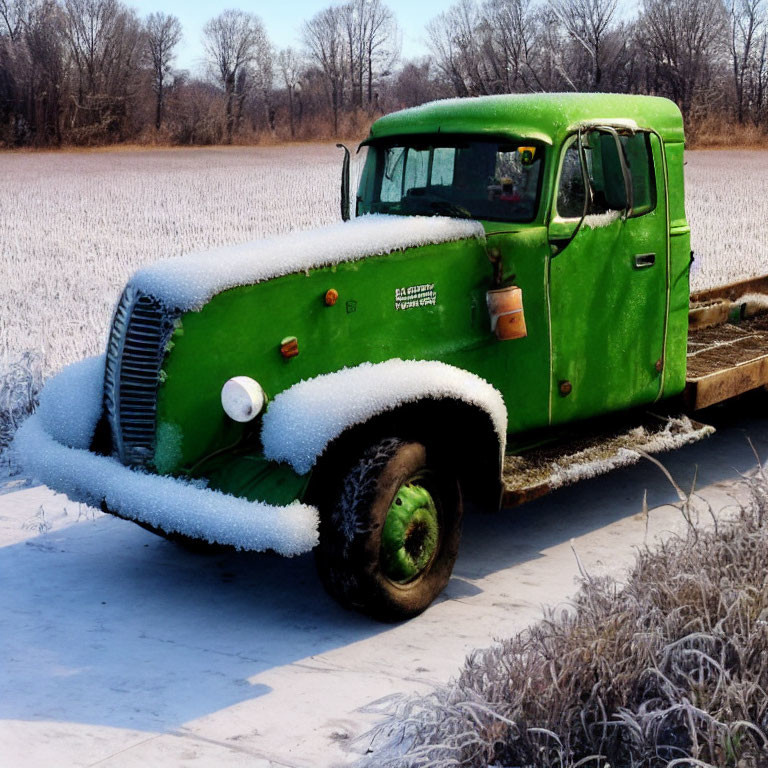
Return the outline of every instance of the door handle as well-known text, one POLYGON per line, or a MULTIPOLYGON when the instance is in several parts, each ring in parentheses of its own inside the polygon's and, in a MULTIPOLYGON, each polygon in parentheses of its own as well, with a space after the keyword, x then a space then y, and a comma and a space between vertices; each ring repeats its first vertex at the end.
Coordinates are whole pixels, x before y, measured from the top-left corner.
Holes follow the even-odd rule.
POLYGON ((634 265, 636 269, 641 269, 650 267, 655 264, 655 253, 647 253, 645 254, 636 254, 634 257, 634 265))

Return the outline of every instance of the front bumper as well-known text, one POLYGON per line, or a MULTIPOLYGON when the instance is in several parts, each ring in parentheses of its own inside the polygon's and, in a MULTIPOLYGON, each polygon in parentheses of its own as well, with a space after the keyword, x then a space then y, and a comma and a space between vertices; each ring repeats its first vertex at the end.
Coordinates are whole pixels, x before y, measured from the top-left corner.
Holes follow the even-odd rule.
POLYGON ((87 359, 67 367, 45 385, 36 414, 27 419, 18 431, 12 447, 18 461, 25 471, 54 490, 64 493, 74 501, 107 508, 119 516, 171 533, 254 551, 271 550, 290 557, 310 550, 318 543, 318 513, 315 508, 297 501, 283 507, 250 501, 207 488, 201 483, 131 469, 114 458, 92 453, 89 448, 101 411, 104 357, 87 359))

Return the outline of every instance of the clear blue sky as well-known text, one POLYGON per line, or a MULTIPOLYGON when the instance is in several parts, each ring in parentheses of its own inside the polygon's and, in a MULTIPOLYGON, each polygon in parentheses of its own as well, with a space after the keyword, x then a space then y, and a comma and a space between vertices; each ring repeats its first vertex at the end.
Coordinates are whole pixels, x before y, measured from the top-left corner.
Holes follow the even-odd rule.
MULTIPOLYGON (((202 5, 189 0, 126 0, 126 4, 135 8, 142 18, 152 12, 161 11, 175 15, 180 19, 185 35, 177 51, 176 67, 190 70, 193 74, 202 69, 202 57, 201 32, 205 22, 227 8, 236 8, 254 13, 260 17, 273 44, 278 49, 290 46, 301 47, 300 23, 332 3, 328 0, 272 0, 268 2, 225 2, 202 5)), ((402 55, 407 58, 428 54, 424 29, 427 22, 451 4, 452 0, 387 0, 387 4, 396 16, 402 35, 402 55)))

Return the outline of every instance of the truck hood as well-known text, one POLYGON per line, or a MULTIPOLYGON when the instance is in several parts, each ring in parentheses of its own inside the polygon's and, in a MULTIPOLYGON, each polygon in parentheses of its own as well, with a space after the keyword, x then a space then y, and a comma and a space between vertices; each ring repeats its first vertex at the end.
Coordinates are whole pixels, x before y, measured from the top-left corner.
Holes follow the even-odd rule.
POLYGON ((216 294, 234 287, 253 284, 289 274, 390 253, 414 247, 474 238, 484 241, 485 231, 478 221, 440 217, 426 217, 379 215, 367 215, 348 222, 257 241, 192 253, 162 260, 140 270, 133 277, 129 285, 142 293, 153 296, 170 309, 181 311, 199 310, 216 294))

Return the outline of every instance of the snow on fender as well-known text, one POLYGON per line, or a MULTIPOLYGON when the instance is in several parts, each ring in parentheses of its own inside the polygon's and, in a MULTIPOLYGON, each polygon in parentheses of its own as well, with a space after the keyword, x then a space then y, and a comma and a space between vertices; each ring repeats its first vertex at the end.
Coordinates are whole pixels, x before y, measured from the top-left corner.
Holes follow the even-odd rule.
POLYGON ((287 462, 300 474, 305 474, 312 468, 329 443, 353 426, 364 423, 373 417, 403 405, 427 398, 460 400, 485 411, 491 419, 498 439, 502 457, 505 446, 507 422, 507 410, 500 392, 489 383, 477 375, 442 362, 393 359, 380 363, 366 363, 299 382, 276 396, 264 416, 261 435, 265 457, 271 460, 287 462))

